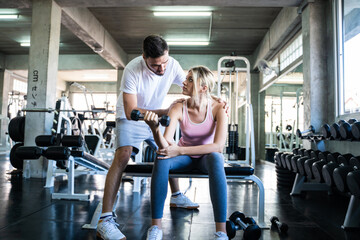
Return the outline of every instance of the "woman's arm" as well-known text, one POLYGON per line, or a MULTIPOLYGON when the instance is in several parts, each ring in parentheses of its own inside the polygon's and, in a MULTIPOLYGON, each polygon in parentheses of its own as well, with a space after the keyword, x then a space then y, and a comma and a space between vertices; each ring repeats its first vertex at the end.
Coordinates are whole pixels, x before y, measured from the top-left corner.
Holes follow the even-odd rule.
POLYGON ((222 152, 225 144, 226 139, 227 127, 227 116, 223 108, 221 103, 218 103, 216 107, 217 110, 214 117, 217 122, 215 132, 214 141, 212 144, 208 144, 195 146, 186 146, 182 147, 171 145, 164 149, 162 148, 157 152, 161 155, 166 155, 158 159, 163 159, 179 155, 199 155, 208 154, 212 152, 222 152))
POLYGON ((170 110, 169 112, 170 122, 169 126, 165 128, 165 131, 164 136, 160 131, 158 119, 158 115, 153 112, 147 111, 145 114, 144 119, 151 129, 153 133, 154 139, 156 143, 160 149, 165 148, 169 146, 170 145, 168 144, 173 142, 173 137, 175 132, 176 126, 181 116, 182 108, 182 103, 176 103, 170 110))

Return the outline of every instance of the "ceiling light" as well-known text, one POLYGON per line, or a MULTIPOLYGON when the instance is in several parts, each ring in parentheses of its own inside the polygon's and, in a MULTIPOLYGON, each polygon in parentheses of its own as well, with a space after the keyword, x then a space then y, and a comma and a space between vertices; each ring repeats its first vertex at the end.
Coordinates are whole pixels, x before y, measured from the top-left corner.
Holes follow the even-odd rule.
POLYGON ((18 19, 19 17, 19 15, 11 14, 0 14, 0 19, 18 19))
POLYGON ((25 47, 30 47, 30 42, 24 42, 20 43, 20 46, 25 47))
POLYGON ((199 46, 205 46, 209 45, 209 42, 207 41, 167 41, 168 45, 177 45, 175 46, 185 45, 190 46, 188 45, 199 46))
POLYGON ((212 12, 194 12, 196 11, 184 12, 170 11, 168 12, 153 12, 154 16, 167 16, 171 17, 178 16, 185 16, 183 17, 192 16, 211 16, 212 14, 212 12))

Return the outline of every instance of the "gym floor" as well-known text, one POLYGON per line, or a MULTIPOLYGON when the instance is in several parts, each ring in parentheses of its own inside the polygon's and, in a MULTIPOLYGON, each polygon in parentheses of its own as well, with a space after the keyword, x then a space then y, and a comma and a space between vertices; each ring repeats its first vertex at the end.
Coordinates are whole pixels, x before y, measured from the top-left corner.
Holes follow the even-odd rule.
MULTIPOLYGON (((58 200, 51 200, 51 192, 65 191, 67 182, 58 176, 54 189, 44 189, 45 179, 24 179, 20 176, 6 174, 12 170, 12 168, 6 155, 0 155, 0 239, 96 239, 96 230, 82 230, 82 225, 90 222, 93 213, 103 194, 105 175, 83 175, 76 178, 75 187, 75 192, 90 194, 91 198, 89 202, 58 200)), ((346 232, 341 229, 346 213, 349 197, 337 194, 329 195, 325 192, 309 192, 295 197, 289 196, 290 188, 279 188, 276 181, 275 164, 264 161, 258 161, 256 168, 256 175, 263 181, 265 189, 265 218, 270 227, 270 218, 275 215, 283 222, 288 223, 289 229, 287 235, 279 235, 277 231, 271 228, 262 231, 262 239, 337 239, 360 239, 360 230, 346 232)), ((166 201, 163 221, 164 239, 187 239, 200 240, 212 239, 215 228, 213 221, 212 208, 209 195, 207 179, 193 179, 192 186, 188 191, 187 196, 200 204, 199 210, 169 209, 169 196, 166 201)), ((145 239, 147 230, 151 223, 149 182, 143 186, 140 193, 132 193, 133 181, 124 181, 121 187, 120 203, 116 208, 117 220, 122 231, 129 240, 145 239)), ((256 216, 257 208, 257 188, 256 184, 230 180, 228 184, 228 216, 235 211, 242 211, 248 216, 256 216)), ((189 179, 181 179, 180 183, 184 191, 189 184, 189 179)), ((234 239, 242 239, 243 231, 238 231, 234 239)))

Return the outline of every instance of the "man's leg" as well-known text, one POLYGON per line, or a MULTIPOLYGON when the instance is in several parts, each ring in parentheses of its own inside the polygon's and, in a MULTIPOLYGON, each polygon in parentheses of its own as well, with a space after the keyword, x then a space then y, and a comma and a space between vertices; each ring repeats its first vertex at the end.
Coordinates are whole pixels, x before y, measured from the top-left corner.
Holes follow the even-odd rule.
POLYGON ((104 193, 102 214, 99 221, 97 229, 97 236, 103 239, 119 239, 124 240, 126 238, 117 227, 112 215, 112 211, 116 196, 119 189, 122 177, 122 174, 130 158, 132 150, 132 146, 125 146, 123 147, 119 147, 115 152, 114 159, 109 169, 106 177, 104 193))
POLYGON ((110 212, 112 211, 115 199, 120 186, 121 181, 123 172, 127 165, 131 155, 132 151, 132 146, 124 146, 117 149, 115 153, 113 162, 110 167, 107 174, 105 184, 103 202, 103 208, 102 212, 110 212))

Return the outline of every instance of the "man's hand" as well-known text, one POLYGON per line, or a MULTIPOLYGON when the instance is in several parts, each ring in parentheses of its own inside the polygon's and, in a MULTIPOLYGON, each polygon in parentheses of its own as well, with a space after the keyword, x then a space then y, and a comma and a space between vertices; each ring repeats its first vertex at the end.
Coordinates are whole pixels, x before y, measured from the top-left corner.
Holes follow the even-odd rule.
POLYGON ((162 155, 157 157, 159 159, 167 159, 173 157, 175 157, 181 155, 180 151, 180 147, 173 142, 174 143, 169 143, 169 146, 163 149, 159 149, 157 152, 158 155, 162 155))
POLYGON ((179 103, 181 103, 187 100, 184 98, 179 98, 181 99, 176 99, 169 107, 167 110, 166 116, 168 114, 169 114, 170 109, 176 104, 179 103))
POLYGON ((229 106, 227 103, 227 102, 220 98, 218 98, 212 95, 212 98, 219 103, 222 103, 223 105, 223 109, 225 109, 225 112, 229 118, 229 109, 230 111, 229 106))

